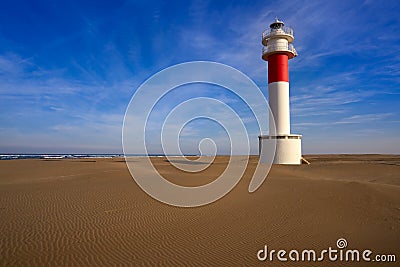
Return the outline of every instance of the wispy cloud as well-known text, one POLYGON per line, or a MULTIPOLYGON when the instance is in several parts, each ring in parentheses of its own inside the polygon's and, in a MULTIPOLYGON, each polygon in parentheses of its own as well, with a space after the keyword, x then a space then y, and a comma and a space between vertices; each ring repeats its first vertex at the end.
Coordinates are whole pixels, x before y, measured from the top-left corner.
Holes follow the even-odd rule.
POLYGON ((383 113, 379 114, 361 114, 355 115, 348 117, 342 119, 342 120, 335 122, 337 124, 355 124, 364 123, 377 122, 381 122, 389 117, 391 117, 395 114, 391 113, 383 113))

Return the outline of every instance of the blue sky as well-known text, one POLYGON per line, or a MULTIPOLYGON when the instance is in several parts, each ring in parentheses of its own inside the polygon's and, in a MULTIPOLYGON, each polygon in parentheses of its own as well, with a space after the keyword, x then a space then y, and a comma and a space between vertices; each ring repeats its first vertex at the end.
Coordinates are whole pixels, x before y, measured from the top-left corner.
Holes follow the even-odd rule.
MULTIPOLYGON (((174 64, 196 60, 209 60, 233 66, 247 75, 267 94, 267 65, 261 58, 261 35, 276 15, 294 28, 294 46, 300 55, 289 63, 290 81, 292 133, 303 134, 303 153, 400 153, 400 56, 399 52, 400 34, 400 2, 395 0, 382 2, 376 1, 164 1, 33 1, 5 0, 0 10, 0 153, 121 153, 121 130, 124 114, 130 99, 138 87, 153 74, 174 64)), ((184 130, 184 152, 197 153, 195 143, 201 138, 225 139, 226 133, 212 121, 198 120, 184 130)), ((231 100, 229 93, 207 86, 194 86, 191 91, 196 95, 231 100)), ((177 99, 187 99, 188 89, 178 97, 171 96, 160 103, 160 109, 176 105, 177 99)), ((257 153, 257 132, 250 132, 255 136, 251 152, 257 153)), ((227 151, 223 146, 219 153, 227 151)), ((158 152, 156 145, 153 152, 158 152)))

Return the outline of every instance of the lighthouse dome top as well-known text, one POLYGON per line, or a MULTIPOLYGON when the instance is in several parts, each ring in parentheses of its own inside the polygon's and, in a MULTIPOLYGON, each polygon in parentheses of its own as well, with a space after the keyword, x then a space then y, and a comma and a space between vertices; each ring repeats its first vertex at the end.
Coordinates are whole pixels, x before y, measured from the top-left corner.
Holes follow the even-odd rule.
POLYGON ((279 29, 283 29, 284 25, 284 22, 279 20, 278 19, 277 17, 274 22, 270 24, 270 29, 274 29, 275 30, 279 29))

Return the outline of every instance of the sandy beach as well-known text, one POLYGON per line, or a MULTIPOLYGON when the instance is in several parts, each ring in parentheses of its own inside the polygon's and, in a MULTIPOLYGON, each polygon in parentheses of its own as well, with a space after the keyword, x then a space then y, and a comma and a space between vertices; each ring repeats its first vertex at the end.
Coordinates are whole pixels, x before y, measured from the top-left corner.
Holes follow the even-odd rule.
MULTIPOLYGON (((1 266, 63 266, 110 266, 119 264, 137 266, 398 266, 400 259, 400 156, 386 155, 307 155, 310 165, 292 166, 273 166, 268 177, 259 189, 250 195, 247 189, 258 158, 252 157, 245 175, 234 189, 223 198, 211 204, 196 208, 179 208, 160 203, 143 192, 131 177, 124 160, 120 158, 106 159, 0 160, 0 224, 1 266), (396 254, 396 263, 330 261, 326 258, 323 262, 269 261, 259 261, 256 254, 267 245, 269 249, 299 250, 312 249, 318 251, 332 247, 336 248, 336 241, 340 238, 346 239, 348 248, 363 250, 370 249, 374 254, 396 254)), ((193 176, 190 185, 198 185, 210 182, 223 171, 227 161, 226 157, 218 157, 210 168, 193 176)), ((188 174, 176 170, 163 158, 154 158, 153 162, 161 173, 172 182, 186 184, 182 179, 188 174)))

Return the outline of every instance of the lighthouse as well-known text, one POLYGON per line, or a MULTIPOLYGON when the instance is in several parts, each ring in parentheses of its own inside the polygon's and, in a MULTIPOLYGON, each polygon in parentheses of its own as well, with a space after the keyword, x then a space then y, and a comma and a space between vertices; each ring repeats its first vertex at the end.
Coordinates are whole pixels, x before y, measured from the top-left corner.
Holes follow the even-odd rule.
POLYGON ((263 46, 262 53, 262 59, 268 62, 268 99, 270 108, 269 129, 269 135, 260 135, 259 140, 260 162, 264 159, 274 146, 276 147, 273 160, 273 164, 301 164, 301 141, 302 135, 295 134, 291 134, 290 127, 289 81, 288 61, 298 55, 292 44, 294 40, 293 30, 285 26, 283 21, 276 19, 270 24, 270 28, 264 31, 262 35, 262 42, 263 46))

